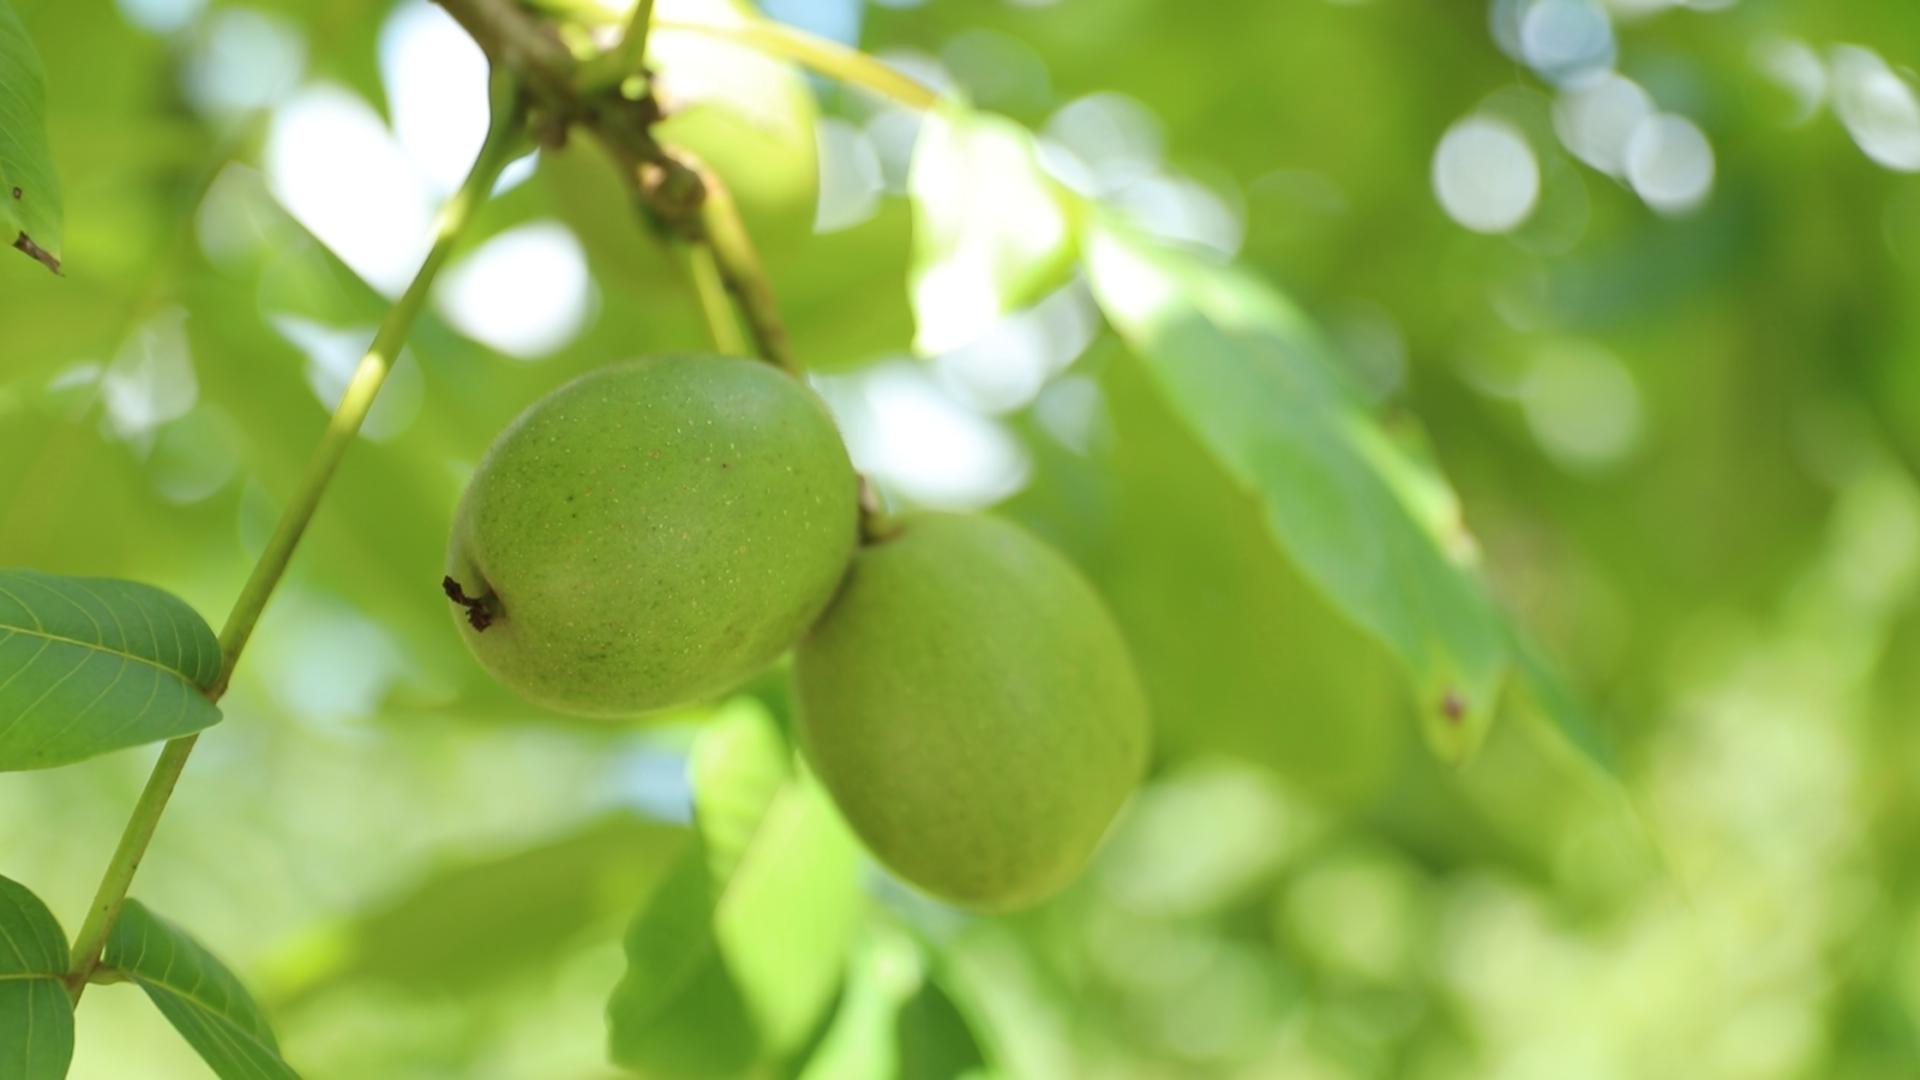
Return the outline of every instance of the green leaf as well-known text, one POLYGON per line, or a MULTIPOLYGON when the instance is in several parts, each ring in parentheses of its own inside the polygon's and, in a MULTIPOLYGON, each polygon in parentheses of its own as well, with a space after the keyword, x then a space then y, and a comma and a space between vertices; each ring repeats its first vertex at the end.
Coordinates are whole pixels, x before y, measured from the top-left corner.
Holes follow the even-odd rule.
POLYGON ((715 886, 723 887, 738 867, 775 798, 793 776, 792 755, 784 737, 770 713, 756 700, 741 698, 730 702, 702 733, 692 749, 688 766, 694 794, 694 814, 715 886))
POLYGON ((901 1057, 900 1080, 954 1080, 986 1069, 985 1054, 968 1020, 937 982, 928 979, 901 1009, 895 1025, 901 1057))
POLYGON ((1002 316, 1027 305, 1067 275, 1072 238, 1066 214, 1040 166, 1032 134, 1011 120, 949 104, 926 116, 910 165, 909 190, 914 210, 915 250, 911 279, 917 350, 925 354, 940 353, 968 343, 1002 316))
POLYGON ((1300 791, 1328 804, 1357 805, 1391 777, 1412 731, 1398 660, 1385 646, 1338 609, 1274 541, 1262 508, 1219 468, 1195 431, 1172 410, 1142 361, 1111 339, 1085 362, 1095 372, 1112 433, 1078 455, 1036 432, 1033 480, 1008 509, 1032 524, 1083 567, 1108 600, 1131 646, 1157 718, 1156 747, 1170 758, 1226 754, 1270 766, 1300 791))
POLYGON ((1384 642, 1407 670, 1419 699, 1423 730, 1436 753, 1453 762, 1467 759, 1485 736, 1510 658, 1504 621, 1480 587, 1472 567, 1473 548, 1450 490, 1421 452, 1381 427, 1305 318, 1281 297, 1245 275, 1095 224, 1086 251, 1094 291, 1107 316, 1142 359, 1161 392, 1235 483, 1259 503, 1271 534, 1342 612, 1384 642))
POLYGON ((789 775, 765 801, 770 732, 783 763, 792 757, 764 710, 736 709, 702 734, 694 752, 697 810, 702 840, 642 910, 627 935, 628 971, 610 1001, 611 1054, 616 1063, 656 1076, 729 1076, 793 1053, 805 1042, 839 986, 849 945, 862 913, 859 847, 818 786, 805 776, 789 775), (745 819, 757 802, 763 808, 749 828, 745 819))
POLYGON ((74 1023, 72 1003, 63 981, 69 965, 69 953, 64 934, 51 912, 34 894, 16 882, 0 876, 0 1075, 17 1080, 54 1080, 66 1076, 74 1048, 74 1023))
POLYGON ((265 1017, 235 976, 185 932, 157 916, 135 900, 126 900, 109 936, 102 957, 103 967, 119 972, 139 984, 160 1011, 221 1080, 276 1080, 298 1076, 283 1060, 265 1017))
POLYGON ((899 1056, 892 1029, 903 997, 886 957, 870 942, 857 953, 847 975, 846 986, 827 1029, 796 1080, 893 1080, 900 1075, 899 1056))
POLYGON ((63 237, 62 200, 46 136, 44 70, 37 51, 18 15, 5 0, 0 0, 0 222, 5 224, 11 245, 58 274, 63 237))
POLYGON ((219 676, 221 651, 212 630, 186 603, 155 587, 116 579, 70 578, 28 570, 0 570, 0 771, 59 766, 119 749, 200 731, 220 720, 219 710, 204 693, 219 676))
POLYGON ((628 970, 609 1003, 611 1057, 617 1063, 651 1075, 666 1077, 727 1076, 743 1073, 761 1057, 762 1049, 745 1001, 722 961, 712 925, 716 896, 702 853, 688 852, 655 896, 645 905, 630 930, 626 942, 628 970))
POLYGON ((422 994, 462 993, 554 966, 601 930, 609 937, 676 864, 688 841, 688 829, 620 811, 583 824, 566 833, 524 848, 431 871, 422 881, 341 927, 322 931, 315 942, 326 962, 266 996, 281 1007, 332 986, 362 980, 422 994))
POLYGON ((798 1046, 830 1002, 842 975, 846 952, 862 911, 859 847, 822 790, 808 778, 792 784, 775 800, 752 846, 714 908, 714 932, 729 969, 742 988, 767 1045, 779 1054, 798 1046))
POLYGON ((1514 644, 1518 682, 1538 712, 1561 738, 1604 774, 1615 779, 1622 778, 1619 760, 1603 728, 1582 699, 1567 683, 1553 663, 1531 642, 1516 637, 1514 644))
POLYGON ((928 972, 927 957, 912 936, 898 927, 877 920, 867 927, 851 964, 847 984, 831 1024, 798 1077, 803 1080, 948 1080, 985 1067, 984 1057, 969 1026, 928 972))

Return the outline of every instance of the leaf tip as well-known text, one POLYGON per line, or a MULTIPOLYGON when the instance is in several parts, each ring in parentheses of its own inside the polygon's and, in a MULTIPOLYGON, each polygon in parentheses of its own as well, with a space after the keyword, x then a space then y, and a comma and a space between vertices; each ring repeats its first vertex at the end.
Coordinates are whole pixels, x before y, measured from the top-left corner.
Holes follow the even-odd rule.
MULTIPOLYGON (((57 276, 63 276, 61 260, 57 256, 38 245, 26 232, 21 231, 13 242, 12 246, 40 263, 57 276)), ((16 186, 13 190, 13 194, 16 199, 21 198, 21 189, 16 186)))

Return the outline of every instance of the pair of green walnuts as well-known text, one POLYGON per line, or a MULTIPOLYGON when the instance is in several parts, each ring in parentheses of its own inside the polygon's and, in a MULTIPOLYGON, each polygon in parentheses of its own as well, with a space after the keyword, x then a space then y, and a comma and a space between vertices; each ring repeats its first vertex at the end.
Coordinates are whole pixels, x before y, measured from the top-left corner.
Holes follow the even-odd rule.
POLYGON ((500 682, 536 703, 575 714, 621 718, 723 694, 794 648, 798 736, 804 754, 863 842, 901 877, 952 902, 994 911, 1028 905, 1056 891, 1079 873, 1144 770, 1149 742, 1146 702, 1121 635, 1094 590, 1062 556, 1024 530, 988 516, 906 515, 887 536, 860 544, 858 481, 833 421, 817 398, 790 375, 753 360, 676 354, 608 367, 568 383, 530 407, 499 436, 476 471, 452 525, 446 585, 472 653, 500 682))

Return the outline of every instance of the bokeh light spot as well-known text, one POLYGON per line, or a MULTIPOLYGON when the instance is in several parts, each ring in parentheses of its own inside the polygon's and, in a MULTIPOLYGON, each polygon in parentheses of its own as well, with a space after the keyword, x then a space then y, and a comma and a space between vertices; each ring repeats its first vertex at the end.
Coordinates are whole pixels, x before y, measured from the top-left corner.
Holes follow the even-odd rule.
POLYGON ((456 190, 483 140, 487 126, 487 64, 480 50, 443 9, 420 0, 407 0, 395 8, 380 32, 379 62, 393 128, 400 145, 440 196, 456 190))
POLYGON ((1509 232, 1525 222, 1534 209, 1540 195, 1540 172, 1536 156, 1523 135, 1506 121, 1484 116, 1471 116, 1456 123, 1441 139, 1433 160, 1432 185, 1442 207, 1456 222, 1473 231, 1491 234, 1509 232))
POLYGON ((1565 342, 1550 347, 1536 355, 1520 389, 1520 402, 1530 429, 1545 450, 1563 464, 1578 468, 1600 468, 1622 459, 1634 449, 1641 430, 1641 402, 1637 385, 1625 366, 1610 352, 1586 342, 1565 342))
POLYGON ((570 342, 584 326, 591 306, 592 286, 583 250, 574 234, 556 222, 534 222, 501 233, 448 269, 437 291, 437 308, 455 328, 480 342, 516 358, 533 359, 550 354, 570 342))
MULTIPOLYGON (((321 407, 331 411, 341 398, 354 371, 374 336, 374 327, 334 327, 289 314, 270 315, 269 322, 280 335, 306 355, 305 378, 321 407)), ((403 432, 418 418, 424 399, 424 379, 410 351, 402 350, 361 428, 361 436, 376 442, 388 441, 403 432)))
POLYGON ((1626 175, 1636 193, 1652 208, 1664 214, 1682 215, 1704 204, 1711 190, 1715 172, 1714 153, 1704 133, 1690 119, 1672 114, 1656 114, 1640 122, 1627 144, 1626 175))
POLYGON ((1867 156, 1886 168, 1904 172, 1920 171, 1920 104, 1912 87, 1886 64, 1878 54, 1862 47, 1842 46, 1832 51, 1832 78, 1835 109, 1856 143, 1867 156))
POLYGON ((397 295, 410 280, 426 250, 432 214, 425 182, 412 162, 387 131, 378 114, 362 98, 338 86, 322 85, 307 89, 277 111, 264 155, 270 188, 289 212, 363 279, 389 296, 397 295))
POLYGON ((1589 84, 1562 92, 1555 102, 1553 113, 1556 131, 1565 147, 1580 160, 1604 173, 1617 177, 1624 173, 1627 145, 1636 129, 1654 110, 1652 99, 1637 83, 1620 75, 1610 73, 1589 84))
POLYGON ((285 17, 242 7, 222 8, 196 30, 188 58, 182 69, 183 89, 188 99, 200 110, 216 115, 240 113, 272 105, 285 97, 299 84, 306 58, 306 43, 300 27, 285 17))
POLYGON ((1055 178, 1087 194, 1100 194, 1158 174, 1161 170, 1165 138, 1157 118, 1142 103, 1125 95, 1108 92, 1082 97, 1062 107, 1047 122, 1042 133, 1042 161, 1055 178))
POLYGON ((234 479, 248 451, 238 424, 224 411, 211 404, 202 404, 178 419, 158 429, 148 461, 151 485, 162 499, 180 506, 200 502, 218 493, 234 479))
POLYGON ((868 131, 833 117, 824 117, 815 126, 821 172, 814 226, 816 232, 829 233, 852 227, 872 217, 879 205, 879 197, 885 186, 881 160, 873 139, 868 131))
POLYGON ((163 312, 132 331, 105 370, 100 383, 108 426, 116 436, 144 449, 153 430, 187 414, 198 400, 199 389, 185 330, 186 311, 175 308, 163 312))
POLYGON ((189 25, 205 6, 206 0, 117 0, 117 6, 126 21, 145 30, 158 34, 172 33, 189 25))
POLYGON ((895 489, 915 503, 940 509, 969 510, 989 506, 1021 489, 1030 467, 1022 445, 1002 425, 955 400, 919 363, 900 361, 881 364, 850 375, 817 377, 816 384, 841 425, 854 465, 888 489, 895 489))
POLYGON ((1010 412, 1030 404, 1053 375, 1065 369, 1089 346, 1100 328, 1099 313, 1084 282, 1078 280, 1050 294, 1032 308, 1007 316, 975 340, 933 359, 934 368, 945 389, 970 406, 993 415, 1010 412))
POLYGON ((1523 58, 1540 76, 1560 85, 1578 85, 1599 76, 1613 65, 1616 47, 1611 23, 1605 11, 1590 0, 1535 0, 1526 9, 1520 20, 1519 43, 1523 58))
POLYGON ((1820 56, 1810 45, 1800 39, 1783 37, 1756 43, 1752 57, 1758 69, 1787 94, 1791 104, 1787 123, 1792 124, 1804 123, 1816 114, 1827 99, 1829 88, 1828 71, 1820 56))

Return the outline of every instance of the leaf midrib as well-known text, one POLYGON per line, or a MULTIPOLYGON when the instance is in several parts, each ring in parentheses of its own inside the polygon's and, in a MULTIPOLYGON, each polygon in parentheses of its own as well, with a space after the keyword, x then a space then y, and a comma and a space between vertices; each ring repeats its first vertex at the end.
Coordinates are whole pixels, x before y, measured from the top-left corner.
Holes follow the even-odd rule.
POLYGON ((185 1003, 221 1026, 232 1031, 276 1060, 282 1060, 278 1048, 260 1038, 220 1008, 195 993, 180 988, 175 985, 130 969, 103 967, 99 970, 120 974, 146 989, 162 992, 185 1003))
POLYGON ((119 648, 53 633, 40 629, 13 624, 0 623, 0 628, 27 636, 37 637, 49 641, 101 652, 127 660, 147 665, 160 671, 177 677, 204 692, 199 683, 186 672, 156 660, 119 648))

